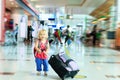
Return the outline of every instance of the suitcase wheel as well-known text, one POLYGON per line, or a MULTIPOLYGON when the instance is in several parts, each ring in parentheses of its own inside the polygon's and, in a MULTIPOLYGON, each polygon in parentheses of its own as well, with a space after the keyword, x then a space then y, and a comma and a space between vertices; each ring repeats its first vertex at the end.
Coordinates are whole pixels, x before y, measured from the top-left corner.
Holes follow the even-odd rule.
POLYGON ((64 78, 61 79, 64 80, 64 78))
POLYGON ((74 78, 74 76, 71 76, 71 78, 74 78))

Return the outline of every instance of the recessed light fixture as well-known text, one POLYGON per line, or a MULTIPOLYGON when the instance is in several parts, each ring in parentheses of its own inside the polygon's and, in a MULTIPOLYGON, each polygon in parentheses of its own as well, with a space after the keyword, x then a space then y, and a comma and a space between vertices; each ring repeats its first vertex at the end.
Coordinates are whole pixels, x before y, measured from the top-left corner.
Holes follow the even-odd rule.
POLYGON ((33 1, 38 1, 36 0, 30 0, 33 1))
POLYGON ((16 1, 14 0, 8 0, 11 1, 16 1))
POLYGON ((19 7, 17 5, 14 7, 19 7))
POLYGON ((15 3, 11 2, 12 5, 15 5, 13 4, 15 3))
POLYGON ((36 9, 37 8, 43 7, 40 5, 35 5, 36 9))

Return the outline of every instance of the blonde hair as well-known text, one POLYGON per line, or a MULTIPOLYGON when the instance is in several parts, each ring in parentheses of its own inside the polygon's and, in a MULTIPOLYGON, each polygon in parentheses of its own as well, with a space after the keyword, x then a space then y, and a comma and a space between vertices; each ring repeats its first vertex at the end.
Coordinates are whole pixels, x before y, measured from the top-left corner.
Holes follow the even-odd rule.
POLYGON ((47 39, 48 38, 48 34, 46 30, 45 29, 41 29, 38 33, 38 39, 41 39, 41 34, 45 34, 45 38, 47 39))

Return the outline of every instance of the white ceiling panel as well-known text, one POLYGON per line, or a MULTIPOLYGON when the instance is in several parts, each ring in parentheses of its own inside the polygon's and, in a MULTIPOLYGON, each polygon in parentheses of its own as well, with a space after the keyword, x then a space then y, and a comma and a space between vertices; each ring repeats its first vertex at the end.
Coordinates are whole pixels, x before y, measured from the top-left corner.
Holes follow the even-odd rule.
POLYGON ((67 9, 65 10, 67 14, 90 14, 92 10, 93 12, 94 8, 90 8, 89 6, 89 8, 81 7, 77 6, 79 7, 72 6, 70 6, 64 9, 67 9))
POLYGON ((31 1, 32 4, 36 5, 49 6, 64 6, 65 5, 67 1, 65 0, 38 0, 36 1, 31 1))
MULTIPOLYGON (((72 5, 68 5, 66 9, 66 12, 72 14, 70 13, 75 14, 89 14, 101 5, 107 0, 85 0, 84 4, 81 6, 77 4, 72 5), (68 9, 68 10, 67 11, 67 9, 68 9), (70 12, 70 10, 71 10, 71 11, 70 12)), ((76 0, 74 0, 74 1, 75 1, 76 0)), ((82 2, 81 1, 81 3, 82 3, 82 2)))
POLYGON ((85 0, 38 0, 32 1, 30 0, 28 1, 35 5, 49 6, 61 6, 74 5, 79 5, 85 0))
MULTIPOLYGON (((106 0, 27 0, 33 7, 34 9, 39 11, 39 8, 36 8, 36 6, 40 7, 41 9, 42 7, 45 12, 50 12, 51 9, 51 12, 55 12, 56 9, 60 7, 65 7, 65 12, 69 14, 89 14, 93 11, 98 7, 103 4, 106 0), (50 11, 47 11, 48 10, 50 11)), ((11 5, 10 3, 9 5, 11 5)))
POLYGON ((86 7, 93 7, 97 8, 98 7, 106 1, 107 0, 86 0, 86 1, 83 6, 86 7))
POLYGON ((77 5, 82 3, 84 0, 67 0, 66 6, 67 5, 74 4, 78 4, 77 5))
POLYGON ((75 14, 89 14, 98 7, 103 4, 106 0, 37 0, 33 1, 29 0, 29 1, 32 5, 42 7, 43 8, 44 7, 48 7, 46 8, 51 7, 56 7, 57 8, 63 6, 61 7, 66 7, 66 11, 65 12, 69 14, 72 14, 70 13, 75 14))

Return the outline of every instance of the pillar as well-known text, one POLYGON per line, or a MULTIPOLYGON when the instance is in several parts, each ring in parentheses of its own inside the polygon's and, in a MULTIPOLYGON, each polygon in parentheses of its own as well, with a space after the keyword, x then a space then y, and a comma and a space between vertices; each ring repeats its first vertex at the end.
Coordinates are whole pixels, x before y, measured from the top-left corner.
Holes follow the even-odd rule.
POLYGON ((116 24, 116 9, 115 5, 114 5, 110 7, 110 17, 111 15, 110 22, 111 22, 110 25, 110 31, 111 31, 115 30, 116 24))
POLYGON ((107 47, 114 48, 115 48, 115 36, 116 22, 116 6, 114 5, 110 7, 110 15, 109 13, 110 17, 110 28, 108 32, 107 33, 107 39, 105 43, 107 43, 107 47))
POLYGON ((120 0, 116 0, 116 8, 117 12, 116 19, 117 17, 117 22, 120 22, 120 0))
POLYGON ((0 44, 4 42, 4 33, 5 35, 4 26, 4 19, 5 7, 5 0, 0 0, 0 44))

